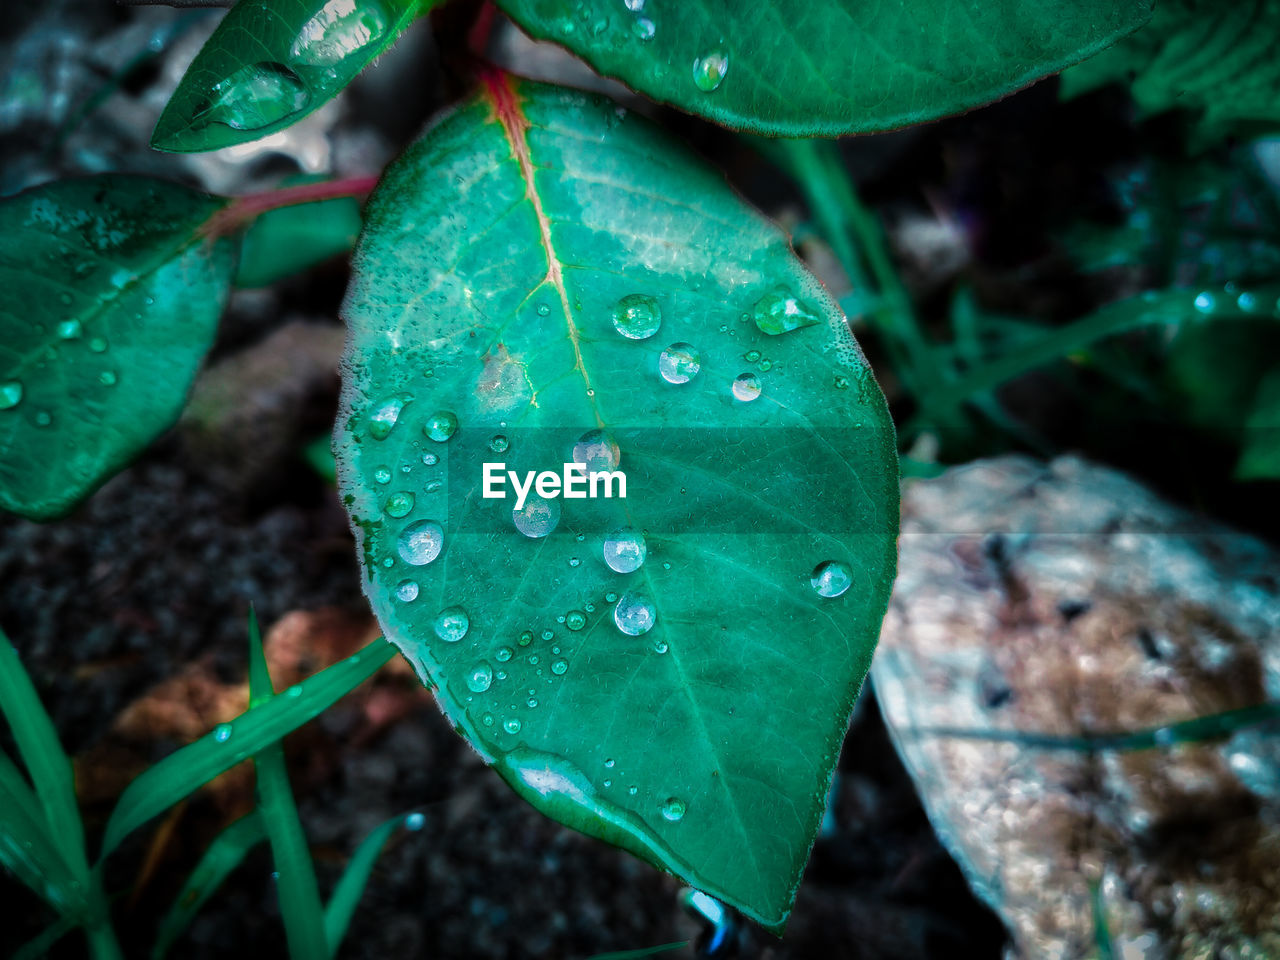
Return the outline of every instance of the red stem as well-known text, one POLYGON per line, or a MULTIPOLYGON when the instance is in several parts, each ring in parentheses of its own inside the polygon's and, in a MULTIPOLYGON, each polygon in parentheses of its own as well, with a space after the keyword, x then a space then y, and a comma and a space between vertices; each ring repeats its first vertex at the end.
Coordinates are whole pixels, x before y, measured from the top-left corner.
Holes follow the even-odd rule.
POLYGON ((206 232, 214 236, 223 236, 238 230, 265 212, 284 207, 344 197, 363 197, 372 191, 378 180, 378 176, 363 176, 307 184, 246 195, 235 198, 207 223, 206 232))

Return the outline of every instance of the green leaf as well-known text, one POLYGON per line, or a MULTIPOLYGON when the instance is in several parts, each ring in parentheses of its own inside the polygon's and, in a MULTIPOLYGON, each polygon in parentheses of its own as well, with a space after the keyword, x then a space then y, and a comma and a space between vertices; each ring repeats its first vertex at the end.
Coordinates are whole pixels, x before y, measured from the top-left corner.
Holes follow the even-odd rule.
POLYGON ((215 837, 187 879, 161 923, 151 954, 153 960, 161 960, 189 925, 208 899, 240 864, 251 849, 267 838, 260 814, 256 810, 231 824, 215 837))
POLYGON ((63 915, 76 915, 85 909, 83 885, 68 865, 53 839, 34 792, 8 757, 0 750, 0 864, 63 915))
POLYGON ((775 136, 828 136, 895 128, 966 110, 999 98, 1100 51, 1149 19, 1151 0, 1037 0, 1033 2, 972 3, 967 0, 909 0, 889 4, 864 0, 766 0, 740 4, 727 0, 685 0, 679 3, 621 3, 616 0, 498 0, 498 5, 533 36, 563 44, 606 76, 617 78, 643 94, 730 127, 775 136))
POLYGON ((333 98, 378 55, 383 52, 418 15, 434 5, 434 0, 240 0, 227 14, 191 64, 158 121, 151 143, 154 148, 174 152, 207 151, 255 140, 289 126, 333 98))
MULTIPOLYGON (((554 819, 636 853, 776 929, 785 922, 816 830, 849 715, 872 654, 893 576, 898 513, 894 434, 883 399, 838 307, 793 254, 781 233, 732 193, 721 177, 649 124, 605 99, 490 75, 484 92, 438 122, 389 169, 370 204, 345 312, 351 330, 337 448, 340 484, 362 545, 366 592, 384 628, 433 688, 452 723, 520 794, 554 819), (482 497, 482 463, 503 461, 510 470, 561 470, 582 438, 600 429, 617 442, 627 498, 553 500, 562 518, 546 538, 526 537, 513 524, 513 501, 482 497), (634 573, 617 573, 602 560, 605 536, 624 526, 644 533, 648 559, 634 573), (810 574, 825 560, 847 565, 853 588, 831 600, 815 593, 810 574)), ((525 530, 541 533, 539 516, 520 514, 525 530)), ((597 454, 611 456, 610 444, 591 436, 597 454)))
POLYGON ((213 338, 235 266, 234 242, 211 239, 202 229, 227 202, 172 183, 137 176, 105 175, 50 183, 0 202, 0 473, 0 507, 34 519, 53 519, 66 513, 177 419, 195 373, 213 338))
POLYGON ((270 210, 256 218, 243 237, 242 250, 235 285, 242 288, 265 287, 350 251, 361 228, 360 202, 355 197, 344 197, 270 210))
POLYGON ((336 956, 372 871, 383 848, 396 827, 409 822, 409 818, 422 815, 409 814, 393 816, 369 832, 354 852, 325 907, 324 918, 325 934, 331 956, 336 956))
POLYGON ((394 653, 395 648, 381 637, 356 654, 304 680, 280 696, 250 710, 148 768, 126 787, 106 826, 101 857, 109 855, 127 835, 210 780, 318 715, 377 671, 394 653))
MULTIPOLYGON (((277 741, 263 747, 253 757, 257 781, 258 809, 270 843, 276 871, 277 890, 290 956, 294 960, 324 960, 330 955, 325 938, 324 917, 313 865, 290 785, 281 743, 277 741)), ((275 695, 264 653, 256 614, 251 607, 249 615, 249 682, 251 707, 270 702, 275 695)))
POLYGON ((1246 421, 1241 455, 1235 470, 1235 478, 1242 480, 1280 479, 1280 367, 1273 367, 1259 383, 1253 409, 1246 421))
POLYGON ((1066 99, 1111 82, 1128 81, 1135 101, 1144 112, 1155 113, 1174 108, 1190 109, 1203 117, 1205 129, 1222 131, 1232 123, 1262 123, 1273 129, 1280 118, 1280 61, 1273 54, 1280 41, 1280 0, 1225 3, 1220 0, 1160 0, 1149 24, 1097 57, 1063 73, 1061 94, 1066 99))

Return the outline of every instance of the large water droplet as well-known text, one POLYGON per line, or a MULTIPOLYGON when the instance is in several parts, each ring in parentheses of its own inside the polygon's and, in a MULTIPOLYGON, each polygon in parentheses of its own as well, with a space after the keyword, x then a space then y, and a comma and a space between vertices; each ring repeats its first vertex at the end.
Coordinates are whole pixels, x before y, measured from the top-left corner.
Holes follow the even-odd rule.
POLYGON ((676 822, 682 819, 686 812, 687 807, 684 801, 675 797, 671 797, 664 802, 661 808, 662 815, 667 821, 676 822))
POLYGON ((440 554, 443 544, 443 531, 440 524, 432 520, 421 520, 406 526, 399 536, 397 544, 399 556, 411 565, 418 566, 430 563, 440 554))
POLYGON ((686 342, 677 342, 668 346, 659 357, 659 371, 664 380, 674 384, 685 384, 697 375, 701 366, 701 356, 698 350, 686 342))
POLYGON ((24 394, 24 387, 20 381, 7 381, 0 384, 0 410, 10 409, 17 406, 21 401, 24 394))
POLYGON ((562 675, 566 673, 568 668, 568 664, 566 660, 561 659, 553 662, 551 666, 552 673, 556 675, 562 675))
POLYGON ((655 334, 661 325, 661 310, 655 298, 642 294, 633 294, 621 298, 613 308, 611 313, 613 324, 620 334, 630 339, 637 340, 647 339, 655 334))
POLYGON ((717 90, 723 81, 729 66, 729 59, 727 54, 720 50, 714 50, 694 60, 692 66, 693 78, 696 86, 705 93, 717 90))
POLYGON ((381 440, 388 436, 397 423, 401 413, 408 400, 403 397, 391 397, 378 404, 370 414, 368 428, 369 435, 375 439, 381 440))
POLYGON ((359 50, 380 40, 387 30, 387 17, 380 4, 366 0, 330 0, 303 25, 292 45, 290 55, 292 59, 310 66, 333 66, 359 50))
POLYGON ((441 611, 437 616, 434 622, 434 631, 439 638, 447 642, 456 642, 461 640, 469 630, 469 618, 465 610, 459 606, 452 606, 441 611))
POLYGON ((198 127, 220 122, 236 130, 254 131, 273 124, 305 109, 310 101, 309 91, 297 74, 285 65, 275 62, 264 61, 245 65, 210 88, 209 99, 197 109, 192 123, 198 127))
POLYGON ((414 496, 411 492, 401 491, 392 494, 386 501, 385 510, 388 515, 394 518, 402 518, 406 516, 412 511, 415 500, 414 496))
POLYGON ((753 401, 760 396, 762 389, 759 379, 755 374, 748 372, 740 375, 733 381, 732 392, 736 399, 745 402, 753 401))
POLYGON ((547 500, 537 496, 530 496, 521 508, 513 508, 512 516, 513 522, 519 532, 528 537, 536 539, 545 537, 553 531, 559 522, 561 511, 558 499, 547 500))
POLYGON ((647 547, 643 534, 631 528, 621 528, 610 533, 605 539, 602 549, 603 559, 612 570, 619 573, 630 573, 640 568, 647 556, 647 547))
POLYGON ((832 598, 840 596, 848 590, 852 583, 852 571, 848 564, 841 561, 830 560, 818 564, 813 571, 810 580, 813 589, 821 596, 825 598, 832 598))
POLYGON ((637 636, 645 633, 653 627, 656 620, 655 607, 649 598, 637 592, 627 592, 620 597, 613 611, 613 618, 619 630, 630 636, 637 636))
POLYGON ((589 476, 593 472, 606 472, 616 470, 620 460, 620 450, 616 442, 604 430, 591 430, 581 436, 573 448, 573 462, 584 465, 589 476))
POLYGON ((486 663, 482 662, 475 665, 470 671, 467 677, 467 686, 473 693, 482 693, 488 690, 492 684, 493 674, 491 667, 486 663))
POLYGON ((397 587, 395 592, 398 599, 404 602, 412 602, 419 596, 419 585, 416 581, 410 580, 403 580, 397 587))
POLYGON ((763 332, 770 335, 779 335, 802 327, 820 324, 823 318, 809 305, 784 288, 778 288, 759 299, 752 310, 756 325, 763 332))
POLYGON ((458 424, 456 415, 450 410, 438 410, 429 417, 423 427, 424 434, 431 439, 438 442, 447 441, 456 431, 458 424))

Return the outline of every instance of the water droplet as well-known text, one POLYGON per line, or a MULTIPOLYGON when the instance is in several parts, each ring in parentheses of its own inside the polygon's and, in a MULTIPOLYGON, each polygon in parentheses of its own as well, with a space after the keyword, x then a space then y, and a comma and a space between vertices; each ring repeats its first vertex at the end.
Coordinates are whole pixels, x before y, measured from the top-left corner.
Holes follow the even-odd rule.
POLYGON ((310 100, 309 91, 295 72, 280 62, 261 61, 243 66, 210 88, 208 99, 198 108, 192 121, 193 126, 203 127, 213 123, 221 123, 234 129, 252 131, 271 125, 305 109, 310 100))
POLYGON ((674 384, 685 384, 697 375, 701 366, 701 357, 699 351, 687 342, 677 342, 668 346, 659 357, 659 372, 663 379, 674 384))
POLYGON ((108 343, 103 337, 95 337, 89 340, 88 345, 89 350, 96 353, 104 353, 108 348, 108 343))
POLYGON ((117 374, 113 371, 109 370, 105 370, 100 373, 98 379, 101 384, 105 386, 114 386, 118 381, 117 374))
POLYGON ((408 400, 403 397, 392 397, 383 401, 375 407, 369 418, 368 431, 370 436, 377 440, 381 440, 388 436, 398 421, 400 415, 408 400))
POLYGON ((385 484, 389 482, 392 476, 390 469, 384 466, 376 469, 374 473, 374 478, 377 483, 381 484, 385 484))
POLYGON ((729 64, 729 59, 727 54, 719 50, 715 50, 695 59, 692 66, 693 77, 696 87, 705 92, 710 92, 719 88, 727 72, 729 64))
POLYGON ((386 501, 385 510, 388 515, 394 518, 402 518, 406 516, 412 511, 415 500, 414 496, 411 492, 401 491, 392 494, 386 501))
POLYGON ((521 633, 518 639, 518 644, 521 646, 527 646, 531 644, 534 638, 534 637, 531 631, 526 630, 521 633))
POLYGON ((605 767, 611 769, 615 766, 615 760, 611 759, 607 759, 603 762, 605 767))
POLYGON ((486 726, 493 726, 495 719, 493 714, 486 712, 482 717, 482 723, 486 726))
POLYGON ((467 677, 467 686, 473 693, 482 693, 488 690, 492 683, 493 677, 492 668, 486 663, 482 662, 477 664, 472 668, 467 677))
POLYGON ((779 335, 806 326, 820 324, 822 320, 821 316, 807 304, 785 288, 780 287, 762 297, 753 307, 753 314, 756 325, 763 332, 769 335, 779 335))
POLYGON ((541 638, 545 641, 551 641, 555 636, 554 632, 550 629, 544 629, 541 634, 541 638))
POLYGON ((612 779, 605 779, 603 782, 603 787, 607 788, 611 787, 612 783, 612 779))
POLYGON ((1258 301, 1256 295, 1247 291, 1241 293, 1237 299, 1237 307, 1244 312, 1253 312, 1258 307, 1258 301))
POLYGON ((495 659, 500 662, 506 662, 512 659, 513 653, 512 649, 504 646, 498 649, 495 653, 495 659))
POLYGON ((744 360, 749 363, 754 363, 761 359, 761 353, 757 350, 749 350, 744 356, 744 360))
POLYGON ((771 360, 765 357, 758 365, 758 369, 763 372, 771 370, 773 365, 771 360))
POLYGON ((553 662, 551 666, 552 674, 561 675, 565 674, 568 668, 568 664, 566 660, 561 659, 553 662))
POLYGON ((213 733, 215 741, 221 743, 225 742, 230 739, 233 729, 231 723, 222 723, 215 727, 213 733))
POLYGON ((437 616, 434 622, 434 630, 438 637, 447 642, 456 642, 461 640, 469 630, 469 618, 464 609, 458 606, 452 606, 441 611, 437 616))
POLYGON ((638 794, 638 787, 634 786, 632 786, 627 789, 630 796, 635 796, 638 794))
POLYGON ((292 698, 300 697, 302 693, 302 689, 300 685, 294 684, 285 691, 285 696, 292 698))
POLYGON ((655 34, 656 30, 654 22, 648 18, 641 17, 636 19, 632 25, 632 31, 635 36, 642 40, 646 41, 652 39, 655 34))
POLYGON ((1214 295, 1208 292, 1202 292, 1195 297, 1194 304, 1196 310, 1202 313, 1209 313, 1214 309, 1216 302, 1214 295))
POLYGON ((655 334, 661 325, 661 310, 655 298, 643 294, 631 294, 620 299, 613 308, 611 314, 614 328, 627 339, 638 340, 647 339, 655 334))
POLYGON ((631 636, 637 636, 645 633, 653 627, 656 619, 655 607, 649 598, 637 592, 627 592, 622 595, 613 610, 614 621, 620 631, 631 636))
POLYGON ((34 418, 36 425, 42 427, 48 427, 52 422, 52 415, 47 411, 38 411, 34 418))
POLYGON ((517 718, 510 718, 503 722, 503 727, 506 732, 510 734, 517 734, 521 728, 521 721, 517 718))
POLYGON ((424 434, 431 439, 438 442, 447 441, 456 431, 458 425, 457 416, 450 410, 440 410, 432 414, 427 420, 423 427, 424 434))
POLYGON ((755 374, 748 372, 740 375, 733 381, 732 392, 736 399, 745 402, 753 401, 760 396, 762 389, 759 379, 755 374))
POLYGON ((654 642, 653 647, 654 651, 658 654, 665 654, 669 648, 668 644, 660 639, 654 642))
POLYGON ((852 583, 852 571, 848 564, 841 561, 830 560, 821 563, 816 566, 811 575, 810 581, 813 588, 819 595, 825 598, 832 598, 840 596, 848 590, 852 583))
POLYGON ((536 708, 538 705, 538 701, 535 697, 531 697, 526 701, 529 708, 536 708))
POLYGON ((640 568, 644 562, 647 555, 647 547, 643 534, 631 528, 621 528, 610 533, 603 543, 602 549, 603 559, 610 568, 618 573, 630 573, 640 568))
POLYGON ((387 29, 387 18, 380 4, 365 0, 329 0, 322 8, 303 25, 293 42, 290 53, 292 59, 310 66, 334 66, 358 51, 381 40, 387 29))
POLYGON ((404 823, 405 828, 413 833, 419 831, 425 826, 425 816, 419 812, 409 813, 405 818, 404 823))
POLYGON ((589 475, 595 472, 604 472, 616 470, 620 461, 620 450, 616 442, 605 431, 597 429, 586 432, 579 439, 572 450, 573 462, 583 465, 589 475))
POLYGON ((509 441, 507 437, 498 433, 492 437, 489 442, 489 448, 496 453, 501 453, 506 451, 509 447, 509 441))
POLYGON ((681 799, 674 797, 670 797, 664 802, 661 808, 662 816, 667 820, 673 822, 681 820, 686 812, 686 804, 681 799))
POLYGON ((443 482, 439 480, 432 480, 427 482, 424 488, 424 491, 429 494, 438 492, 443 487, 443 482))
POLYGON ((542 317, 547 317, 550 313, 550 306, 545 303, 539 303, 536 308, 537 314, 542 317))
POLYGON ((837 375, 832 382, 835 388, 843 390, 848 388, 849 384, 848 378, 842 375, 837 375))
POLYGON ((404 602, 412 602, 418 597, 420 588, 417 582, 411 579, 407 579, 400 582, 396 588, 395 593, 398 599, 404 602))
POLYGON ((399 556, 411 565, 418 566, 430 563, 440 554, 443 544, 443 531, 441 525, 432 520, 420 520, 405 527, 399 536, 397 544, 399 556))
POLYGON ((83 332, 82 326, 80 321, 75 319, 69 319, 59 323, 57 330, 58 336, 62 339, 66 340, 77 339, 81 337, 83 332))
POLYGON ((24 392, 23 384, 17 380, 0 383, 0 410, 10 409, 17 406, 21 402, 24 392))
POLYGON ((422 454, 421 462, 427 466, 434 466, 439 462, 439 458, 436 454, 429 452, 422 454))
POLYGON ((573 631, 580 631, 586 624, 586 616, 584 612, 577 610, 569 612, 566 617, 566 624, 567 628, 573 631))
POLYGON ((513 522, 518 531, 527 537, 535 539, 546 537, 554 530, 560 519, 561 509, 558 499, 546 500, 535 495, 528 498, 521 508, 513 508, 512 515, 513 522))
POLYGON ((570 567, 577 568, 581 563, 581 559, 577 557, 571 557, 568 562, 570 567))

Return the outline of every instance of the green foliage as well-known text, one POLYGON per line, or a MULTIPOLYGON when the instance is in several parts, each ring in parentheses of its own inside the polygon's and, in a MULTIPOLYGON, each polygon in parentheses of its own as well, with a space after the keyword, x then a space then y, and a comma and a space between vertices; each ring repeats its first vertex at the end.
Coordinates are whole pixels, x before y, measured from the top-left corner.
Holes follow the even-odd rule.
POLYGON ((713 171, 609 100, 491 76, 486 91, 437 123, 388 171, 370 203, 345 314, 352 332, 338 441, 339 477, 362 544, 367 592, 385 630, 434 688, 449 718, 522 796, 557 820, 633 851, 778 930, 785 920, 819 822, 848 715, 870 660, 894 571, 898 478, 893 433, 883 399, 839 310, 793 254, 780 233, 742 203, 713 171), (516 471, 559 470, 584 438, 614 464, 609 440, 585 436, 597 429, 616 442, 627 479, 627 499, 568 500, 550 536, 536 514, 513 517, 513 501, 481 498, 481 463, 500 460, 516 471), (635 573, 619 574, 601 559, 606 534, 624 526, 644 533, 649 558, 635 573), (854 586, 838 598, 820 596, 809 581, 816 565, 829 559, 845 566, 854 586))
POLYGON ((432 5, 432 0, 242 0, 231 9, 194 60, 160 118, 152 138, 152 147, 165 151, 188 152, 212 150, 257 139, 287 127, 334 97, 375 57, 387 48, 420 12, 432 5))
POLYGON ((361 226, 360 204, 352 196, 340 198, 270 210, 257 218, 245 232, 235 285, 242 288, 266 287, 347 252, 353 247, 361 226))
POLYGON ((0 382, 0 507, 36 519, 58 518, 125 464, 178 417, 196 371, 211 342, 235 270, 235 244, 228 239, 214 239, 201 231, 226 202, 177 185, 144 177, 106 175, 46 184, 0 202, 0 382))
POLYGON ((1256 391, 1253 406, 1247 418, 1241 456, 1237 464, 1235 474, 1240 480, 1273 479, 1280 478, 1280 366, 1273 366, 1261 380, 1256 391))

